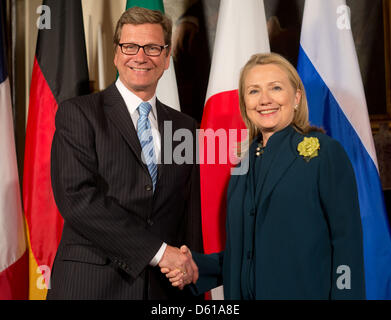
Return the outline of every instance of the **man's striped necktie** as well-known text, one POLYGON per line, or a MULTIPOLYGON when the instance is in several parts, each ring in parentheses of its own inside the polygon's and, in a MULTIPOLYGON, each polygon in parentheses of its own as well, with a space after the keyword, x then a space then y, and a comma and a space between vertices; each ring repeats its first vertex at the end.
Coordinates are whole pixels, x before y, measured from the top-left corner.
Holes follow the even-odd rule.
POLYGON ((150 121, 149 122, 148 116, 151 110, 151 105, 147 102, 142 102, 138 108, 139 114, 139 118, 137 122, 137 132, 138 136, 142 149, 142 158, 144 162, 147 166, 152 180, 153 186, 153 190, 155 190, 157 179, 157 159, 155 155, 153 139, 150 121))

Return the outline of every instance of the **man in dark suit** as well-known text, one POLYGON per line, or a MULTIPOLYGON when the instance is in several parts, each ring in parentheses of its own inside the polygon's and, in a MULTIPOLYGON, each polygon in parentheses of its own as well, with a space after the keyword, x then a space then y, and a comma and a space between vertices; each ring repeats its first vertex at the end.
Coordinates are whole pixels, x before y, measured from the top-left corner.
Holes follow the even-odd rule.
POLYGON ((191 163, 177 164, 173 158, 172 163, 164 163, 165 156, 182 142, 171 139, 176 130, 183 129, 190 130, 193 134, 195 144, 197 124, 193 119, 162 104, 156 97, 155 93, 158 81, 169 65, 171 45, 171 21, 160 12, 139 8, 132 8, 124 13, 118 23, 114 41, 115 47, 114 61, 119 73, 119 78, 115 83, 102 92, 69 100, 60 105, 56 118, 56 129, 52 148, 51 171, 54 196, 58 207, 64 219, 63 233, 52 270, 51 288, 48 292, 48 299, 179 299, 188 297, 185 292, 172 287, 159 268, 179 269, 184 273, 187 284, 198 279, 198 270, 190 256, 182 253, 177 247, 185 243, 194 250, 202 250, 199 181, 199 170, 194 157, 191 163))

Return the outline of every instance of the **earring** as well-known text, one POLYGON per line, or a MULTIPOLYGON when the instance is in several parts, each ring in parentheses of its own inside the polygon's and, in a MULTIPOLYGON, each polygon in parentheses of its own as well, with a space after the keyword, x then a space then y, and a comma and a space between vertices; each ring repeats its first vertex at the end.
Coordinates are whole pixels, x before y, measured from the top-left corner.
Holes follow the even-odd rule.
POLYGON ((294 107, 295 111, 296 110, 298 109, 298 105, 296 104, 294 107))

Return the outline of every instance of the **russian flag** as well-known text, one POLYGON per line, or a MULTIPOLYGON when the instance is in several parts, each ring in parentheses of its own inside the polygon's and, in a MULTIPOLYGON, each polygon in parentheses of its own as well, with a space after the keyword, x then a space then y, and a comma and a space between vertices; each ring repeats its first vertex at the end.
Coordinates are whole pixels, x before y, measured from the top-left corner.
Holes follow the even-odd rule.
POLYGON ((391 299, 391 244, 390 231, 379 176, 376 156, 361 76, 350 26, 350 10, 345 0, 312 0, 305 3, 298 63, 298 70, 304 84, 307 94, 310 112, 310 120, 312 124, 323 127, 327 133, 343 145, 352 163, 355 172, 358 190, 363 231, 364 251, 365 277, 367 299, 391 299))

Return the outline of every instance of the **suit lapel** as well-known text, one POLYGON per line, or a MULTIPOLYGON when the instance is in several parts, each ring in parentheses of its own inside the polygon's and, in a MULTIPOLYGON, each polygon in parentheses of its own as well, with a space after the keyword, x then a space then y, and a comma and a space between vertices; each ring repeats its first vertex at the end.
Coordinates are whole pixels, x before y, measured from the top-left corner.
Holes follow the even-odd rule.
POLYGON ((104 100, 104 105, 106 113, 108 117, 113 123, 117 128, 134 153, 136 157, 142 166, 149 174, 148 170, 146 166, 143 162, 141 158, 142 151, 135 127, 134 126, 131 117, 127 108, 125 102, 114 84, 113 84, 105 90, 103 94, 104 100))
POLYGON ((172 152, 172 150, 169 145, 165 145, 165 139, 166 135, 168 140, 169 138, 172 144, 172 132, 165 132, 164 129, 164 122, 167 121, 171 121, 167 111, 162 103, 157 99, 156 102, 157 117, 158 123, 158 129, 160 134, 161 142, 161 154, 160 158, 161 160, 159 164, 158 165, 158 177, 157 181, 159 181, 161 178, 164 171, 165 165, 164 167, 165 155, 165 148, 167 148, 166 152, 172 152))

